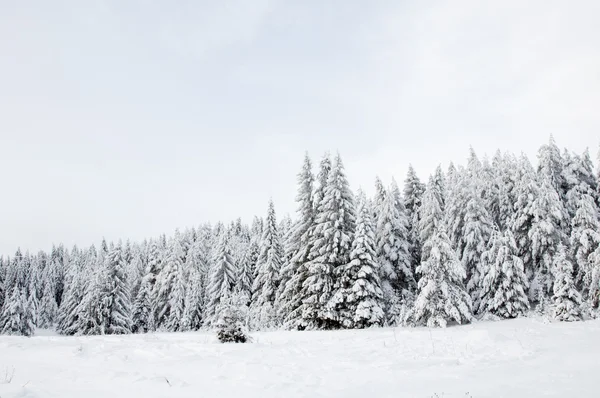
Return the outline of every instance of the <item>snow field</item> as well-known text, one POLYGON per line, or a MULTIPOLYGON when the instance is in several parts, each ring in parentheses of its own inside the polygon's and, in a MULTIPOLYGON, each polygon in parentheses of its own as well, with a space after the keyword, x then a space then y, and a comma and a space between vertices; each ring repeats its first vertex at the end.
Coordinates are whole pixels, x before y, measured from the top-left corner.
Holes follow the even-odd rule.
POLYGON ((0 397, 58 398, 143 397, 386 397, 481 397, 600 397, 597 377, 600 365, 600 321, 548 324, 536 319, 523 318, 498 322, 483 322, 445 329, 409 328, 385 328, 362 330, 295 332, 282 331, 254 333, 252 344, 219 344, 213 333, 203 332, 176 333, 156 333, 144 335, 66 337, 39 334, 32 338, 0 336, 0 397), (8 384, 3 379, 6 370, 10 374, 14 368, 14 375, 8 384))

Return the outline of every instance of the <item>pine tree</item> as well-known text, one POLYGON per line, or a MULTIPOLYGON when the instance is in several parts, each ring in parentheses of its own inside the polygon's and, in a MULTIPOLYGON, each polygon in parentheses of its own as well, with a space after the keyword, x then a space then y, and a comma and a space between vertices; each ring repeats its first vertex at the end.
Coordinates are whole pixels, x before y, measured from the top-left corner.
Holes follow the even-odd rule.
POLYGON ((566 193, 564 191, 565 183, 563 175, 563 160, 559 149, 556 144, 552 135, 551 134, 548 144, 541 146, 538 152, 538 172, 540 175, 541 179, 546 179, 554 190, 559 194, 559 198, 564 202, 566 193))
POLYGON ((206 322, 212 324, 218 320, 219 315, 217 311, 221 298, 228 296, 233 292, 235 285, 235 269, 229 247, 229 237, 227 232, 223 231, 220 236, 218 246, 213 261, 207 292, 208 299, 207 304, 207 315, 206 322))
POLYGON ((419 209, 421 205, 422 196, 425 190, 425 186, 421 182, 413 168, 410 164, 405 182, 404 189, 404 202, 407 212, 407 216, 409 223, 409 245, 411 252, 411 267, 414 274, 418 265, 420 264, 421 256, 421 243, 419 237, 419 209))
POLYGON ((384 295, 385 307, 389 320, 393 320, 397 318, 402 304, 412 300, 416 285, 411 266, 411 260, 409 243, 408 222, 405 214, 405 210, 397 190, 386 190, 382 193, 383 197, 376 212, 379 216, 376 231, 376 244, 377 260, 380 265, 379 271, 381 280, 381 286, 384 295))
MULTIPOLYGON (((172 305, 175 299, 174 296, 182 292, 174 292, 179 275, 182 271, 182 264, 184 256, 182 246, 178 234, 170 239, 168 243, 167 255, 164 261, 163 267, 158 275, 154 286, 153 297, 155 301, 155 317, 157 329, 163 327, 167 328, 171 327, 171 317, 172 305)), ((183 300, 183 297, 179 296, 177 298, 183 300)))
POLYGON ((552 277, 552 265, 554 256, 558 245, 565 242, 566 236, 562 228, 565 212, 556 190, 552 187, 551 182, 548 178, 543 178, 537 196, 534 200, 531 207, 531 212, 532 216, 531 227, 528 234, 531 242, 531 258, 533 259, 534 277, 530 287, 530 297, 537 297, 539 290, 548 297, 550 296, 553 282, 552 277))
POLYGON ((152 310, 152 295, 151 276, 145 276, 142 280, 135 299, 134 303, 132 319, 132 333, 146 333, 153 330, 153 318, 154 318, 152 310))
POLYGON ((103 319, 102 296, 102 289, 104 282, 104 272, 105 252, 101 250, 97 252, 92 245, 89 251, 84 264, 83 272, 85 276, 82 280, 84 294, 80 304, 77 307, 76 312, 78 315, 77 327, 76 332, 86 335, 101 334, 102 332, 103 319))
MULTIPOLYGON (((443 215, 438 196, 435 191, 433 176, 430 178, 428 186, 423 198, 423 204, 420 210, 419 237, 420 241, 424 243, 432 238, 435 233, 435 230, 443 226, 443 215), (427 206, 424 205, 427 200, 427 206)), ((421 263, 427 260, 430 253, 423 246, 421 254, 421 263)))
POLYGON ((169 316, 166 325, 169 331, 177 331, 186 330, 182 322, 185 309, 186 287, 186 283, 183 266, 180 262, 176 271, 175 276, 169 298, 169 316))
POLYGON ((481 278, 479 282, 480 296, 478 307, 481 314, 491 314, 503 318, 514 318, 525 314, 529 308, 529 303, 526 291, 528 284, 522 261, 517 255, 516 243, 510 230, 506 230, 504 233, 497 231, 492 234, 489 250, 484 252, 481 259, 481 278))
POLYGON ((290 329, 298 329, 301 318, 301 311, 302 303, 300 293, 304 282, 308 276, 307 264, 311 246, 311 236, 315 220, 315 210, 313 206, 313 189, 314 177, 312 171, 312 164, 308 154, 306 154, 301 172, 297 175, 298 191, 296 198, 298 218, 292 228, 289 247, 291 254, 290 261, 281 269, 282 283, 279 287, 278 300, 277 306, 285 328, 290 329))
POLYGON ((350 257, 350 261, 347 265, 337 268, 335 290, 328 305, 332 308, 332 312, 338 315, 337 321, 345 328, 363 328, 375 325, 381 325, 385 315, 382 308, 383 300, 383 294, 380 287, 379 272, 379 266, 376 261, 374 234, 369 208, 366 204, 366 198, 361 197, 357 210, 356 231, 354 235, 350 257))
POLYGON ((432 184, 432 188, 440 204, 440 208, 443 212, 445 208, 446 196, 446 183, 444 174, 442 170, 441 165, 438 165, 436 169, 430 182, 432 184))
POLYGON ((467 209, 469 203, 474 196, 479 196, 479 189, 475 180, 479 178, 479 169, 469 172, 461 168, 455 172, 452 180, 447 190, 446 206, 444 211, 445 221, 449 237, 453 246, 459 255, 464 251, 465 245, 465 226, 467 209))
POLYGON ((55 300, 55 294, 53 289, 53 285, 49 279, 45 280, 43 294, 42 299, 40 304, 38 324, 39 328, 50 328, 53 326, 58 313, 58 307, 55 300))
POLYGON ((3 334, 27 336, 33 335, 35 328, 33 320, 33 309, 26 297, 24 292, 18 286, 14 286, 11 294, 6 301, 0 319, 0 333, 3 334))
POLYGON ((424 243, 422 263, 416 268, 420 278, 418 284, 419 291, 413 311, 412 316, 415 322, 430 327, 445 327, 448 321, 454 321, 460 324, 470 322, 472 318, 471 300, 463 286, 463 282, 466 276, 465 271, 451 245, 443 224, 439 201, 435 186, 430 185, 425 193, 422 206, 423 216, 421 223, 421 238, 424 243))
POLYGON ((553 289, 554 294, 552 298, 555 305, 554 310, 554 317, 561 321, 574 321, 581 320, 581 312, 580 307, 582 303, 582 297, 576 289, 573 277, 573 265, 567 257, 566 250, 563 244, 559 244, 553 264, 554 274, 555 279, 553 289))
POLYGON ((591 289, 592 277, 592 270, 590 256, 600 244, 600 217, 592 196, 588 194, 583 194, 578 201, 575 214, 572 220, 572 226, 570 238, 570 246, 574 261, 574 276, 576 286, 587 296, 591 289))
MULTIPOLYGON (((535 174, 531 165, 526 157, 522 155, 516 167, 514 194, 515 199, 514 208, 510 222, 510 227, 516 240, 518 251, 518 256, 523 260, 526 273, 530 282, 533 280, 535 268, 532 253, 532 248, 533 244, 529 233, 532 228, 534 220, 534 202, 539 195, 540 188, 535 174)), ((537 293, 530 288, 530 301, 536 298, 537 293)))
POLYGON ((334 276, 338 267, 345 266, 349 261, 352 239, 355 227, 355 213, 353 196, 346 178, 342 161, 338 153, 334 166, 329 173, 325 191, 317 212, 313 237, 314 241, 309 256, 308 278, 303 283, 301 294, 303 302, 302 322, 304 327, 313 328, 324 328, 328 329, 338 327, 337 314, 333 313, 326 305, 330 300, 334 284, 334 276))
POLYGON ((260 252, 257 263, 257 275, 253 285, 253 290, 252 305, 256 314, 254 318, 258 328, 268 328, 276 326, 275 301, 279 283, 279 273, 281 268, 283 253, 277 223, 274 205, 272 201, 270 201, 262 238, 260 252))
POLYGON ((185 308, 181 323, 181 330, 198 330, 201 328, 203 321, 203 303, 202 280, 202 276, 198 270, 191 270, 185 300, 185 308))
POLYGON ((486 251, 488 242, 494 228, 492 220, 484 206, 483 201, 477 193, 475 189, 472 189, 471 198, 467 204, 465 214, 465 220, 462 235, 463 235, 464 247, 461 256, 461 261, 466 272, 467 280, 467 291, 469 292, 475 308, 479 307, 481 279, 485 276, 485 271, 482 265, 482 255, 486 251))
POLYGON ((214 325, 218 328, 217 337, 221 343, 226 343, 230 342, 235 343, 244 343, 250 340, 244 323, 244 318, 245 298, 241 299, 237 295, 227 292, 218 305, 216 312, 219 315, 214 325))
POLYGON ((127 276, 126 272, 127 266, 123 257, 123 251, 121 243, 109 251, 107 260, 105 262, 105 273, 103 279, 104 283, 101 289, 103 319, 102 330, 102 334, 126 334, 131 333, 131 305, 129 288, 127 282, 127 276))

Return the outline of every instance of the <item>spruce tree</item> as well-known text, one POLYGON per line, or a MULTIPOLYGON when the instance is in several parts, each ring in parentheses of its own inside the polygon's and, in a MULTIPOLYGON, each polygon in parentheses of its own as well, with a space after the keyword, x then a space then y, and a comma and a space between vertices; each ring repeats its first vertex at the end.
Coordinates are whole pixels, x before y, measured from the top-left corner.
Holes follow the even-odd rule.
POLYGON ((33 320, 33 310, 23 290, 17 286, 14 286, 11 294, 6 301, 0 318, 0 334, 28 336, 34 335, 35 327, 33 320))
POLYGON ((259 328, 267 328, 275 326, 277 322, 276 318, 275 301, 279 283, 279 273, 281 268, 283 253, 280 240, 274 205, 271 199, 269 205, 266 220, 263 230, 260 252, 257 263, 257 276, 254 281, 253 288, 252 306, 256 315, 254 318, 259 328))
POLYGON ((203 303, 202 280, 201 273, 197 270, 190 270, 189 282, 186 293, 185 302, 185 308, 181 323, 181 330, 198 330, 201 328, 203 321, 203 303))
MULTIPOLYGON (((540 193, 540 187, 535 173, 532 166, 526 157, 523 154, 516 165, 514 193, 515 200, 513 213, 510 222, 510 227, 517 243, 518 255, 523 261, 526 274, 530 283, 533 279, 535 271, 532 248, 533 244, 529 233, 532 228, 534 220, 534 202, 540 193)), ((530 289, 530 301, 536 298, 536 292, 530 289)))
POLYGON ((330 310, 326 305, 330 300, 334 284, 334 276, 338 267, 343 267, 348 263, 355 226, 355 213, 353 196, 346 178, 342 161, 340 155, 338 154, 334 165, 329 174, 323 197, 318 207, 313 235, 314 240, 309 255, 308 277, 303 284, 301 295, 303 302, 303 310, 302 314, 303 326, 309 328, 330 329, 340 326, 337 321, 338 315, 330 310))
MULTIPOLYGON (((178 233, 168 241, 167 254, 162 269, 156 278, 153 294, 155 312, 156 327, 159 328, 163 327, 167 328, 171 328, 171 315, 172 305, 176 299, 175 297, 182 292, 174 292, 179 276, 182 271, 182 264, 184 256, 183 250, 178 233)), ((177 299, 183 300, 183 297, 178 296, 177 299)))
POLYGON ((552 265, 557 246, 565 242, 566 236, 562 227, 564 220, 563 218, 565 214, 562 202, 560 201, 559 196, 548 178, 542 178, 539 191, 531 206, 531 213, 533 217, 531 221, 531 227, 528 234, 531 244, 531 257, 533 261, 533 266, 534 276, 530 288, 530 297, 538 297, 540 291, 547 297, 551 296, 552 284, 552 265))
POLYGON ((575 284, 586 297, 592 288, 592 264, 590 256, 600 244, 600 222, 598 210, 591 195, 583 193, 580 197, 576 207, 576 211, 571 224, 570 246, 574 261, 574 274, 575 284))
POLYGON ((386 190, 382 193, 383 197, 376 212, 379 216, 376 225, 376 245, 377 261, 380 265, 379 270, 384 297, 386 314, 391 322, 398 317, 401 305, 411 301, 416 288, 416 284, 412 270, 409 241, 408 224, 403 205, 398 191, 386 190))
POLYGON ((564 245, 559 244, 553 264, 554 274, 553 296, 554 308, 554 318, 561 321, 576 321, 581 320, 581 309, 582 299, 580 294, 576 289, 573 277, 573 267, 571 262, 568 258, 564 245))
POLYGON ((138 288, 133 307, 132 324, 132 333, 146 333, 153 330, 153 326, 154 316, 152 310, 152 290, 151 281, 152 277, 146 276, 142 279, 139 289, 138 288))
POLYGON ((445 208, 446 196, 446 183, 444 174, 442 170, 441 165, 438 165, 436 169, 430 182, 433 186, 431 188, 437 197, 438 201, 440 203, 440 207, 443 212, 445 208))
POLYGON ((486 251, 488 242, 494 228, 492 220, 484 206, 483 199, 478 195, 476 190, 472 189, 471 194, 471 198, 467 204, 465 212, 465 218, 462 235, 463 235, 464 248, 460 254, 462 263, 466 272, 467 280, 467 291, 469 292, 475 308, 479 307, 481 279, 485 276, 485 272, 482 266, 482 255, 486 251))
POLYGON ((102 306, 103 319, 102 330, 102 334, 126 334, 131 333, 131 309, 130 293, 126 274, 127 265, 123 257, 123 251, 121 243, 120 243, 108 252, 108 257, 105 262, 105 267, 103 280, 104 284, 101 288, 102 306))
POLYGON ((407 212, 407 216, 409 223, 409 242, 411 253, 411 267, 414 273, 421 259, 421 243, 419 237, 419 209, 421 205, 422 196, 425 190, 425 186, 421 182, 413 168, 410 164, 404 186, 404 202, 407 212))
POLYGON ((357 211, 356 227, 350 255, 350 261, 347 265, 337 268, 335 290, 328 305, 332 308, 332 312, 338 315, 337 321, 345 328, 363 328, 382 324, 384 317, 383 306, 383 295, 380 285, 378 265, 376 259, 374 236, 374 230, 369 209, 366 202, 366 198, 361 197, 357 211))
POLYGON ((435 186, 430 185, 425 193, 422 206, 423 216, 421 223, 421 238, 424 243, 422 263, 416 268, 420 278, 418 284, 419 289, 412 315, 413 320, 418 324, 425 325, 429 327, 445 327, 450 320, 461 324, 470 322, 472 318, 471 300, 464 288, 465 271, 450 243, 443 224, 439 200, 435 186))
POLYGON ((297 175, 298 191, 296 198, 298 218, 292 228, 289 247, 291 251, 291 259, 281 270, 282 277, 285 282, 279 286, 278 301, 278 308, 280 316, 283 320, 285 329, 296 329, 300 326, 302 304, 301 293, 302 286, 308 275, 308 259, 311 247, 311 235, 315 221, 315 210, 313 206, 313 191, 314 177, 312 171, 312 164, 308 154, 306 154, 301 172, 297 175))
POLYGON ((217 321, 219 317, 217 310, 222 297, 226 297, 233 292, 235 285, 235 269, 229 247, 229 236, 227 231, 223 231, 219 237, 219 241, 212 263, 212 267, 210 273, 210 278, 207 291, 207 316, 204 322, 211 324, 217 321))
POLYGON ((51 328, 54 324, 55 321, 58 314, 58 307, 55 300, 54 286, 49 279, 45 280, 43 294, 41 301, 39 310, 38 325, 41 328, 51 328))
POLYGON ((564 190, 565 184, 563 173, 564 162, 559 149, 556 144, 552 135, 551 134, 548 144, 542 145, 538 152, 538 172, 540 175, 541 179, 546 179, 554 190, 559 194, 559 198, 564 202, 566 193, 564 190))
POLYGON ((527 278, 524 272, 523 262, 517 255, 516 243, 510 229, 503 232, 497 231, 492 234, 489 250, 484 252, 481 259, 481 278, 479 282, 480 295, 478 304, 479 312, 483 314, 491 314, 503 318, 513 318, 524 315, 530 307, 526 291, 528 286, 527 278))
POLYGON ((186 287, 186 280, 184 272, 183 265, 179 262, 172 288, 169 297, 169 313, 166 325, 169 331, 178 331, 185 330, 185 325, 182 324, 185 309, 186 287))

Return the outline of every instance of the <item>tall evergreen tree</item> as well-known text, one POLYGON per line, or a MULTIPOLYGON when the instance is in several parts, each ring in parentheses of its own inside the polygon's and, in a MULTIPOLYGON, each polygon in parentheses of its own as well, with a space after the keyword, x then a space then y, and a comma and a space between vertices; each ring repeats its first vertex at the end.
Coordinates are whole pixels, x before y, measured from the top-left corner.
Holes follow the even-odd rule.
POLYGON ((352 244, 349 263, 336 269, 337 274, 333 294, 328 306, 332 307, 330 311, 339 317, 335 320, 347 328, 362 328, 382 324, 384 317, 383 308, 383 295, 380 286, 378 265, 376 259, 374 236, 374 230, 369 209, 366 203, 366 198, 361 197, 357 211, 356 230, 352 244))
POLYGON ((315 221, 315 210, 313 204, 313 191, 314 177, 312 171, 312 162, 306 153, 302 169, 297 178, 298 186, 298 192, 296 197, 298 220, 293 224, 289 247, 291 251, 291 260, 281 269, 283 283, 279 286, 278 301, 278 308, 285 327, 289 329, 294 329, 298 328, 301 317, 302 302, 300 293, 304 282, 308 276, 308 269, 307 265, 311 246, 311 235, 315 221))
POLYGON ((355 226, 355 213, 353 196, 346 178, 342 161, 338 153, 334 165, 329 174, 323 197, 318 207, 313 235, 314 241, 309 256, 308 278, 303 283, 301 294, 303 301, 302 319, 304 327, 313 328, 334 328, 340 326, 336 320, 338 316, 326 305, 330 300, 334 284, 334 276, 338 267, 343 267, 348 263, 355 226))
MULTIPOLYGON (((171 328, 171 313, 174 308, 172 306, 177 300, 182 301, 185 293, 181 296, 181 291, 174 289, 179 288, 180 290, 181 286, 177 286, 179 278, 183 278, 182 272, 183 268, 182 266, 184 258, 183 248, 180 242, 179 233, 168 241, 167 255, 162 269, 158 275, 154 287, 153 295, 156 314, 155 312, 156 325, 158 328, 162 327, 171 328)), ((176 313, 175 316, 180 316, 182 313, 176 313)))
POLYGON ((121 242, 108 252, 108 257, 105 263, 104 285, 102 287, 102 301, 103 319, 102 332, 105 334, 126 334, 131 333, 131 313, 132 309, 126 271, 127 265, 123 257, 123 251, 121 242))
POLYGON ((568 258, 564 245, 559 244, 557 250, 556 256, 554 258, 553 267, 555 280, 553 287, 554 315, 555 318, 561 321, 574 321, 581 320, 581 309, 582 299, 580 294, 576 289, 573 277, 573 269, 572 264, 568 258))
POLYGON ((460 254, 461 261, 466 272, 467 280, 467 288, 476 309, 479 305, 481 280, 485 275, 485 270, 482 266, 482 256, 485 251, 494 227, 492 220, 484 206, 483 199, 478 195, 476 190, 472 188, 471 198, 467 204, 465 214, 465 219, 462 233, 464 245, 462 252, 460 254))
POLYGON ((517 255, 516 243, 510 230, 506 230, 504 233, 497 231, 492 234, 489 250, 485 251, 482 256, 481 276, 479 283, 480 297, 478 297, 478 304, 479 312, 483 314, 491 314, 503 318, 514 318, 525 314, 529 308, 529 301, 526 293, 528 285, 527 278, 524 272, 523 262, 517 255))
POLYGON ((470 322, 472 318, 471 300, 464 288, 465 271, 451 245, 443 224, 439 200, 435 186, 431 185, 426 191, 423 200, 423 217, 421 221, 421 238, 424 243, 423 250, 423 259, 417 270, 420 276, 418 284, 419 291, 414 307, 412 316, 415 322, 430 327, 445 327, 448 321, 454 321, 460 324, 470 322))
POLYGON ((407 212, 407 216, 409 223, 409 242, 411 253, 411 267, 414 274, 418 265, 420 264, 421 256, 421 243, 419 237, 419 209, 421 205, 422 196, 425 190, 425 187, 418 177, 412 165, 409 165, 407 176, 404 183, 404 202, 407 212))
POLYGON ((229 237, 227 232, 223 231, 220 236, 218 246, 213 259, 210 274, 210 278, 207 291, 207 317, 205 320, 209 325, 217 321, 219 317, 217 310, 222 297, 226 297, 233 292, 235 285, 235 269, 229 246, 229 237))
POLYGON ((570 246, 574 261, 574 277, 576 286, 587 296, 591 289, 593 269, 590 256, 600 244, 600 217, 592 196, 588 194, 583 194, 579 199, 576 211, 572 221, 572 225, 570 239, 570 246))
POLYGON ((0 318, 0 334, 29 336, 33 335, 35 328, 33 320, 33 309, 25 294, 24 289, 14 286, 11 294, 6 301, 0 318))
POLYGON ((203 305, 202 282, 202 278, 200 272, 197 270, 191 270, 189 278, 189 284, 187 288, 185 300, 185 308, 181 323, 181 330, 198 330, 202 326, 203 320, 203 305))
POLYGON ((132 322, 132 332, 137 333, 146 333, 154 329, 154 318, 152 302, 152 296, 151 277, 145 276, 142 280, 139 288, 138 288, 133 307, 132 322))
POLYGON ((390 321, 397 319, 402 304, 412 301, 416 285, 411 265, 411 259, 409 242, 408 221, 399 194, 397 190, 386 190, 382 193, 383 197, 376 212, 379 216, 377 221, 376 234, 376 250, 382 289, 384 296, 386 314, 390 321))
POLYGON ((267 327, 272 327, 276 325, 275 301, 278 288, 283 252, 281 245, 274 205, 272 200, 270 201, 262 238, 260 252, 257 264, 257 277, 254 282, 252 304, 257 311, 257 321, 259 325, 267 327))
POLYGON ((563 173, 564 162, 559 149, 556 144, 553 136, 551 134, 548 144, 542 145, 538 152, 538 172, 542 179, 547 179, 550 185, 559 195, 560 199, 564 201, 566 192, 564 192, 565 183, 563 173))
POLYGON ((552 265, 557 246, 565 242, 566 236, 562 227, 564 220, 563 218, 565 214, 563 206, 558 194, 551 184, 551 181, 547 178, 543 178, 537 196, 532 203, 531 210, 532 219, 531 222, 531 228, 528 233, 531 244, 531 257, 533 261, 533 266, 534 276, 530 288, 530 299, 543 294, 547 297, 551 296, 552 284, 552 265))

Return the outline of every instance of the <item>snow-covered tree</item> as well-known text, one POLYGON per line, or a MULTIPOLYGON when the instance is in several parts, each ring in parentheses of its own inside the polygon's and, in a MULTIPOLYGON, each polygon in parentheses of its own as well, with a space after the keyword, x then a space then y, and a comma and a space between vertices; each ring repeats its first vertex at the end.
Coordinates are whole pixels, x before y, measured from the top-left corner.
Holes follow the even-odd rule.
POLYGON ((425 190, 425 187, 418 177, 412 165, 409 165, 407 176, 404 183, 403 197, 409 223, 409 242, 411 253, 411 267, 414 273, 421 260, 421 243, 419 237, 419 209, 421 205, 422 196, 425 190))
POLYGON ((186 289, 186 276, 184 273, 183 264, 179 263, 175 275, 172 288, 169 297, 169 314, 166 326, 170 331, 178 331, 185 330, 185 327, 182 323, 185 309, 186 289))
POLYGON ((517 255, 516 243, 510 230, 506 230, 504 233, 497 231, 492 234, 489 250, 484 252, 481 259, 481 278, 479 282, 479 291, 478 304, 479 312, 483 314, 490 314, 503 318, 514 318, 525 314, 529 308, 529 301, 526 293, 528 285, 527 278, 524 272, 523 262, 517 255))
POLYGON ((137 333, 145 333, 154 329, 154 318, 152 302, 152 289, 151 282, 152 276, 147 276, 142 279, 139 289, 138 288, 133 307, 132 324, 132 332, 137 333))
POLYGON ((576 211, 571 223, 570 247, 574 260, 574 276, 576 285, 586 296, 591 289, 592 277, 592 265, 590 256, 600 244, 600 222, 598 210, 591 195, 587 194, 581 195, 577 204, 576 211))
POLYGON ((101 304, 103 316, 102 334, 126 334, 131 333, 132 316, 131 315, 132 310, 129 287, 127 281, 127 265, 123 257, 123 251, 121 242, 109 252, 104 271, 103 284, 101 288, 102 300, 101 304))
MULTIPOLYGON (((419 237, 420 241, 424 243, 432 238, 436 230, 444 226, 443 217, 444 217, 436 190, 434 186, 434 181, 432 177, 430 177, 428 186, 423 197, 423 203, 420 208, 419 237), (424 206, 425 202, 427 202, 427 206, 424 206)), ((428 259, 430 252, 423 247, 421 254, 421 263, 428 259)))
POLYGON ((563 174, 564 163, 559 148, 558 148, 552 135, 551 134, 548 144, 542 145, 538 152, 538 172, 540 175, 541 179, 546 179, 554 190, 559 194, 559 198, 564 201, 566 192, 563 191, 565 184, 563 174))
POLYGON ((482 255, 486 251, 488 242, 494 228, 492 220, 484 206, 483 200, 477 193, 475 189, 472 189, 471 198, 467 204, 465 212, 465 217, 462 234, 462 239, 464 246, 461 255, 461 261, 466 272, 467 280, 467 290, 471 296, 475 308, 479 307, 481 280, 485 276, 485 271, 482 266, 482 255))
POLYGON ((298 328, 301 317, 301 309, 302 305, 301 294, 302 285, 308 276, 308 269, 307 265, 311 246, 311 233, 314 227, 315 219, 315 210, 313 204, 313 187, 314 179, 311 160, 306 153, 302 169, 297 178, 298 188, 296 199, 298 206, 297 212, 298 218, 293 226, 288 247, 291 252, 291 259, 281 268, 282 282, 279 288, 277 306, 285 328, 292 329, 298 328))
POLYGON ((334 165, 329 174, 323 197, 318 207, 313 235, 314 241, 310 251, 309 258, 308 276, 303 284, 301 295, 303 302, 302 320, 304 327, 313 328, 334 328, 339 326, 337 320, 338 316, 326 305, 330 300, 334 284, 334 276, 338 267, 343 267, 348 263, 355 226, 355 213, 353 195, 349 187, 340 155, 338 153, 334 165))
POLYGON ((412 315, 414 322, 431 327, 445 327, 450 320, 460 324, 470 322, 472 318, 471 300, 464 288, 465 271, 455 252, 452 248, 443 224, 438 195, 435 187, 428 187, 423 198, 423 217, 421 221, 421 238, 424 243, 422 263, 416 268, 420 278, 418 284, 419 289, 412 315))
MULTIPOLYGON (((178 283, 178 278, 183 278, 182 272, 183 268, 184 255, 183 250, 178 234, 168 241, 167 255, 163 263, 163 267, 157 277, 154 285, 153 298, 154 299, 156 327, 159 328, 163 327, 170 328, 172 319, 171 316, 172 306, 177 300, 184 301, 185 293, 175 289, 178 283)), ((180 317, 181 313, 175 315, 180 317)))
POLYGON ((430 181, 431 188, 435 194, 440 204, 442 211, 445 209, 446 195, 446 183, 444 174, 442 170, 441 165, 438 165, 430 181))
POLYGON ((574 321, 581 320, 581 309, 582 299, 580 293, 576 290, 573 274, 573 267, 571 262, 568 258, 564 245, 559 244, 553 264, 554 278, 553 294, 554 310, 554 317, 561 321, 574 321))
POLYGON ((374 236, 374 231, 369 208, 366 203, 366 198, 361 197, 357 211, 356 230, 352 244, 349 263, 336 269, 336 280, 332 297, 328 304, 332 309, 332 313, 337 314, 337 320, 344 328, 362 328, 382 324, 384 317, 383 306, 383 294, 380 287, 379 268, 376 259, 374 236))
POLYGON ((217 337, 221 343, 245 343, 250 339, 245 326, 244 317, 245 302, 247 298, 241 298, 235 294, 231 293, 227 293, 222 299, 216 310, 218 317, 214 325, 218 328, 217 337))
POLYGON ((530 288, 530 298, 539 296, 538 291, 540 291, 548 297, 551 295, 552 285, 552 265, 558 245, 566 242, 566 236, 562 227, 565 214, 563 204, 560 200, 559 196, 548 178, 542 178, 539 191, 532 204, 531 209, 532 220, 531 221, 531 227, 528 233, 531 244, 531 257, 533 261, 533 266, 534 276, 530 288))
POLYGON ((233 292, 235 285, 235 269, 229 246, 229 237, 227 232, 223 231, 220 236, 218 246, 213 259, 209 283, 207 289, 207 317, 204 322, 211 324, 218 320, 217 308, 222 298, 228 296, 233 292))
MULTIPOLYGON (((376 245, 377 261, 380 266, 379 271, 384 298, 386 314, 391 321, 397 318, 402 304, 412 300, 416 285, 411 265, 411 259, 409 241, 408 222, 399 192, 395 190, 385 190, 381 193, 382 197, 376 210, 378 217, 376 224, 376 245)), ((361 206, 366 207, 366 203, 361 206)))
MULTIPOLYGON (((523 259, 525 271, 529 281, 532 281, 534 276, 534 263, 532 253, 532 241, 529 233, 532 228, 534 220, 533 207, 540 190, 536 175, 531 164, 527 158, 523 155, 516 164, 514 195, 515 198, 514 209, 509 223, 517 244, 519 258, 523 259)), ((530 289, 530 293, 537 294, 530 289)), ((530 295, 530 299, 535 298, 530 295)))
POLYGON ((3 334, 29 336, 33 334, 35 330, 33 309, 29 301, 26 296, 24 289, 20 289, 18 286, 14 286, 11 294, 6 300, 0 319, 0 333, 3 334))
POLYGON ((190 270, 189 282, 186 293, 185 302, 185 308, 181 322, 181 330, 199 330, 203 323, 203 305, 202 278, 200 272, 197 270, 190 270))
POLYGON ((55 321, 58 314, 58 307, 55 299, 54 284, 47 278, 44 285, 43 293, 40 304, 38 322, 38 327, 43 328, 51 328, 54 324, 55 321))
POLYGON ((283 252, 281 244, 273 201, 270 200, 268 211, 261 241, 260 253, 257 264, 257 275, 253 285, 253 291, 252 306, 256 309, 258 309, 260 314, 266 316, 271 319, 264 319, 260 316, 255 318, 259 326, 272 327, 276 325, 275 303, 276 295, 279 283, 279 273, 281 268, 283 252))

